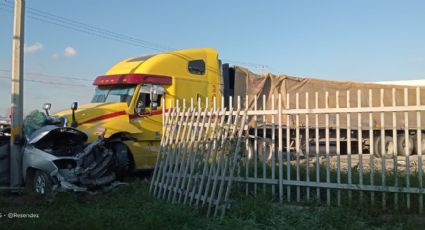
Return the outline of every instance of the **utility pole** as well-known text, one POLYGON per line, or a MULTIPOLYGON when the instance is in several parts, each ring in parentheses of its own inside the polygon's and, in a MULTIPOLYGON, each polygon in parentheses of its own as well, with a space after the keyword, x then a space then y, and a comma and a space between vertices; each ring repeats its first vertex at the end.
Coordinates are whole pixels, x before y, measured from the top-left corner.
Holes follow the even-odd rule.
POLYGON ((23 56, 24 34, 25 1, 26 0, 15 0, 14 11, 13 45, 12 56, 12 63, 11 104, 12 115, 11 120, 10 166, 10 187, 16 187, 21 186, 23 182, 22 173, 22 155, 20 142, 23 137, 22 127, 23 123, 23 56))

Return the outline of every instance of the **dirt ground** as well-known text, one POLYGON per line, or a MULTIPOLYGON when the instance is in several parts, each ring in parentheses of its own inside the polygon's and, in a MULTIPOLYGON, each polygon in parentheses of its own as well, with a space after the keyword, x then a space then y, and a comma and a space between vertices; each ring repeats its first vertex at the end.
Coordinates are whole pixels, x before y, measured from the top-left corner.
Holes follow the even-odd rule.
MULTIPOLYGON (((406 171, 407 161, 410 166, 410 172, 413 173, 418 171, 419 161, 419 156, 413 155, 409 157, 399 156, 395 159, 384 159, 384 166, 387 171, 393 171, 396 165, 398 171, 406 171)), ((362 167, 364 171, 370 171, 371 167, 371 154, 361 154, 363 155, 355 154, 350 155, 340 155, 340 167, 341 171, 348 171, 348 166, 349 158, 351 158, 351 168, 357 170, 361 167, 360 162, 361 158, 363 163, 362 167)), ((383 164, 383 158, 378 158, 374 156, 372 160, 373 166, 374 171, 381 171, 383 164)), ((310 166, 314 166, 317 160, 315 156, 310 156, 309 159, 303 157, 300 161, 300 165, 305 165, 308 160, 310 166)), ((337 162, 338 157, 334 155, 329 157, 331 169, 337 169, 337 162)), ((326 156, 321 155, 319 159, 320 164, 326 165, 327 160, 326 156)), ((422 167, 424 170, 425 161, 425 157, 422 157, 422 167)), ((290 161, 295 165, 296 160, 290 161)))

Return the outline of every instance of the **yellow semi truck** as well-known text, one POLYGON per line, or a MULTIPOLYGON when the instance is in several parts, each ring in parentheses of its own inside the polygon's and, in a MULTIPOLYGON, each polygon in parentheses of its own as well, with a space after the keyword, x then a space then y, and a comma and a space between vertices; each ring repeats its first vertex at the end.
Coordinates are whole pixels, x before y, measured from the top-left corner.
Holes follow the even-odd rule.
POLYGON ((217 51, 210 48, 192 49, 168 52, 152 55, 133 57, 120 61, 106 72, 106 74, 96 78, 93 83, 96 88, 91 103, 80 106, 74 105, 72 109, 60 112, 54 116, 67 117, 68 126, 73 126, 87 133, 89 137, 88 143, 93 141, 99 136, 99 130, 106 130, 104 136, 109 142, 117 157, 117 162, 120 173, 125 173, 134 169, 150 169, 154 167, 162 133, 162 115, 164 106, 161 104, 164 98, 166 102, 165 108, 170 108, 170 101, 194 98, 196 107, 198 99, 204 103, 206 98, 212 101, 215 96, 220 107, 220 65, 217 51))

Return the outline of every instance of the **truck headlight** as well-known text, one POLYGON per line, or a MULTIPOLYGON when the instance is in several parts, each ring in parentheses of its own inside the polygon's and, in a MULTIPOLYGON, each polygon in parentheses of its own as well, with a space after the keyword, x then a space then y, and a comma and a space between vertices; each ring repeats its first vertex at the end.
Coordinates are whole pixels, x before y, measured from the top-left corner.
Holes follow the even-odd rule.
POLYGON ((98 136, 103 136, 105 134, 106 130, 107 129, 102 126, 97 126, 95 130, 94 134, 98 136))

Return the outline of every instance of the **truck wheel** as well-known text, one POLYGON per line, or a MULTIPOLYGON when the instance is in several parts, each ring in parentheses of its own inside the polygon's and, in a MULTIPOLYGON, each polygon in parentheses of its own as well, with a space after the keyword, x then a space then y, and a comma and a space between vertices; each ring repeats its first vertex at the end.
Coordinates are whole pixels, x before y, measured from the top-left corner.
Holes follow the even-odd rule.
MULTIPOLYGON (((395 147, 393 139, 391 136, 385 136, 385 140, 384 138, 385 144, 384 143, 385 149, 385 157, 386 159, 390 159, 394 157, 395 153, 395 147)), ((377 137, 376 138, 374 144, 374 155, 379 158, 383 157, 382 156, 381 141, 381 137, 379 136, 377 137)))
POLYGON ((115 171, 118 179, 122 179, 130 173, 132 169, 132 161, 130 157, 130 153, 127 146, 124 144, 120 142, 114 144, 113 148, 115 157, 115 171))
MULTIPOLYGON (((266 144, 266 150, 263 149, 263 145, 261 141, 258 141, 257 144, 257 160, 259 161, 263 161, 264 156, 268 162, 270 159, 271 161, 272 155, 266 144)), ((253 160, 254 158, 255 151, 254 150, 254 140, 248 140, 248 144, 247 155, 249 160, 253 160)))
POLYGON ((418 150, 417 136, 415 135, 413 139, 414 141, 414 154, 419 154, 419 152, 421 152, 423 156, 425 153, 425 136, 424 136, 425 134, 422 134, 421 139, 421 150, 418 150))
POLYGON ((27 187, 30 189, 30 193, 38 196, 45 197, 51 193, 52 191, 53 184, 52 179, 48 174, 40 170, 36 170, 33 177, 32 176, 32 180, 26 182, 31 184, 27 187))
POLYGON ((409 146, 409 148, 407 151, 407 156, 408 156, 412 155, 414 147, 413 139, 409 136, 407 142, 405 136, 406 135, 398 135, 397 138, 397 152, 399 156, 406 156, 406 152, 405 148, 408 140, 409 146))
POLYGON ((253 141, 248 139, 247 142, 248 144, 247 148, 248 146, 247 152, 247 156, 249 160, 253 159, 254 155, 254 143, 253 141))

